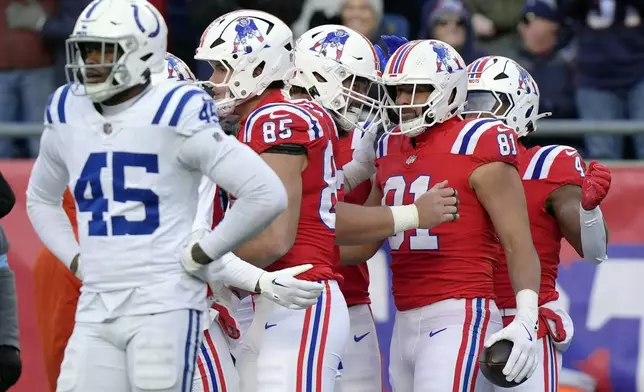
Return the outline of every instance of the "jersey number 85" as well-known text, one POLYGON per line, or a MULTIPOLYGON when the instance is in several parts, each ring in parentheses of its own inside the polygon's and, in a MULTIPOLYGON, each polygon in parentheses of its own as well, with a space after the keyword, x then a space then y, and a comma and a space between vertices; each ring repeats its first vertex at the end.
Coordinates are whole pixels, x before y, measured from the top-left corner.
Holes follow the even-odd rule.
MULTIPOLYGON (((112 236, 135 235, 150 235, 160 226, 159 207, 159 196, 151 190, 125 187, 125 167, 143 168, 147 173, 159 173, 158 156, 155 154, 150 154, 123 152, 111 152, 111 163, 113 195, 113 202, 123 203, 130 202, 139 202, 143 204, 145 212, 144 220, 137 221, 130 221, 123 215, 110 216, 112 236)), ((92 213, 92 218, 88 223, 88 236, 108 236, 108 225, 103 215, 109 211, 109 201, 104 195, 101 180, 101 171, 108 168, 108 152, 90 154, 75 185, 73 193, 80 212, 88 212, 92 213), (85 193, 89 185, 90 196, 86 197, 85 193)))

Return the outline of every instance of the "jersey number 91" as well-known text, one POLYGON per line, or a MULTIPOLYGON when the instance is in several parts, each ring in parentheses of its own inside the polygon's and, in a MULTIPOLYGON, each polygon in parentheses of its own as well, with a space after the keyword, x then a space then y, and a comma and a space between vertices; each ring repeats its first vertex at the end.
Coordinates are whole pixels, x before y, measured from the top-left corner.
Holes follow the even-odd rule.
MULTIPOLYGON (((123 152, 112 152, 111 162, 113 195, 113 202, 123 203, 130 202, 139 202, 143 204, 145 212, 144 220, 137 221, 130 221, 123 215, 110 216, 113 236, 134 235, 150 235, 160 226, 159 207, 159 196, 151 190, 125 187, 125 167, 142 168, 148 173, 159 173, 158 156, 155 154, 150 154, 123 152)), ((101 171, 108 168, 108 152, 90 154, 83 168, 74 188, 74 197, 78 206, 79 212, 91 212, 92 218, 88 223, 88 236, 108 236, 108 227, 104 216, 109 210, 109 201, 104 195, 101 180, 101 171), (90 196, 86 197, 85 193, 89 185, 90 196)))

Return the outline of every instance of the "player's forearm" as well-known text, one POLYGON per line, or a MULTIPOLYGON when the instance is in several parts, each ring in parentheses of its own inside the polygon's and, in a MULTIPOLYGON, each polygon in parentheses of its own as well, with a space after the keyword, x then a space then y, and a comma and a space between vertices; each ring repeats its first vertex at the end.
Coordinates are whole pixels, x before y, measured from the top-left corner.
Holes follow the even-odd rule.
POLYGON ((382 246, 382 241, 370 243, 360 245, 350 246, 340 246, 341 263, 344 265, 356 265, 364 263, 370 259, 378 250, 382 246))
POLYGON ((345 193, 349 193, 358 186, 365 181, 369 180, 375 173, 375 168, 372 163, 366 164, 353 160, 343 166, 343 182, 345 193))
POLYGON ((336 205, 336 237, 335 241, 337 245, 356 245, 380 241, 395 234, 394 229, 394 219, 390 208, 385 206, 377 207, 368 207, 348 203, 338 202, 336 205))
POLYGON ((28 195, 27 200, 27 210, 30 221, 34 229, 45 246, 60 260, 69 268, 74 257, 80 253, 80 248, 75 238, 72 227, 62 205, 53 205, 30 199, 28 195))
POLYGON ((299 219, 299 208, 301 201, 298 196, 297 200, 289 200, 289 206, 287 210, 278 217, 263 231, 258 235, 245 243, 234 251, 237 256, 260 268, 265 268, 286 254, 292 247, 296 238, 299 219))
POLYGON ((222 257, 222 264, 211 264, 207 270, 208 283, 217 282, 223 282, 228 285, 250 292, 255 292, 260 277, 265 271, 252 265, 241 259, 232 253, 228 253, 222 257))
MULTIPOLYGON (((75 256, 80 253, 80 248, 77 242, 70 222, 62 205, 62 195, 65 189, 67 181, 66 172, 53 161, 47 159, 47 149, 52 147, 45 143, 41 148, 41 154, 34 165, 28 186, 26 203, 28 216, 34 229, 45 246, 60 260, 69 268, 75 256)), ((52 135, 46 130, 42 140, 44 142, 52 135)))
POLYGON ((204 253, 212 260, 218 259, 230 251, 237 248, 266 228, 287 206, 286 191, 278 176, 257 154, 231 137, 217 134, 217 138, 212 137, 206 130, 184 141, 177 158, 186 165, 196 168, 209 177, 212 181, 236 196, 236 202, 226 213, 224 218, 211 233, 200 240, 199 244, 204 253))
POLYGON ((584 260, 595 264, 599 264, 607 258, 607 230, 600 207, 597 207, 589 211, 585 210, 580 207, 579 210, 580 230, 581 242, 584 260))
POLYGON ((532 242, 530 236, 526 240, 520 241, 513 241, 510 246, 505 246, 505 253, 511 282, 515 293, 525 289, 528 289, 538 293, 540 286, 540 260, 532 242))
POLYGON ((203 176, 199 188, 199 198, 194 222, 192 228, 193 232, 199 230, 211 230, 213 223, 213 204, 216 192, 216 185, 209 179, 205 176, 203 176))

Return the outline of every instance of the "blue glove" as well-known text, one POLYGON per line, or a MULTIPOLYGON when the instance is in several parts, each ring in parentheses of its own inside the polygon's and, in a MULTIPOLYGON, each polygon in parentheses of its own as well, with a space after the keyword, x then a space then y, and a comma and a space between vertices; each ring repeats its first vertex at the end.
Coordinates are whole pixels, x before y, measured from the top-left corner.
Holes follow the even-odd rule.
POLYGON ((388 60, 388 56, 387 55, 380 45, 376 44, 374 46, 380 65, 380 71, 384 72, 384 69, 386 65, 388 60))
POLYGON ((394 52, 403 45, 409 41, 405 37, 401 37, 393 35, 383 35, 379 38, 384 42, 388 49, 389 56, 393 55, 394 52))

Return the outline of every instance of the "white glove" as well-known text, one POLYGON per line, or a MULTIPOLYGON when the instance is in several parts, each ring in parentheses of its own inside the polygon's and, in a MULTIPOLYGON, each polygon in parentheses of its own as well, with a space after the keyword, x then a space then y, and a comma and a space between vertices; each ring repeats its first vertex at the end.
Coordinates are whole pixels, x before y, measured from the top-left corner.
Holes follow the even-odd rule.
POLYGON ((198 241, 210 231, 206 229, 200 229, 193 232, 188 239, 188 243, 182 250, 180 254, 180 261, 183 268, 190 274, 206 282, 208 281, 206 271, 207 264, 200 264, 195 261, 192 256, 192 247, 199 242, 198 241))
POLYGON ((295 276, 307 271, 313 267, 310 263, 273 272, 264 272, 259 278, 258 283, 260 294, 271 301, 289 309, 305 309, 315 304, 324 289, 324 285, 320 283, 301 280, 296 279, 295 276))
MULTIPOLYGON (((356 187, 373 176, 376 172, 374 161, 375 159, 375 151, 374 144, 377 134, 371 132, 364 133, 354 149, 352 157, 352 161, 344 165, 343 170, 345 192, 349 192, 356 187)), ((353 132, 360 132, 358 130, 353 132)))
POLYGON ((353 152, 352 159, 363 164, 368 164, 373 166, 376 155, 374 145, 377 135, 375 132, 369 132, 367 133, 363 133, 361 138, 358 142, 353 152))
POLYGON ((535 306, 525 307, 519 307, 519 298, 523 292, 529 291, 531 295, 538 296, 531 290, 521 290, 517 295, 517 313, 512 322, 506 327, 492 335, 484 344, 486 348, 501 340, 510 340, 513 344, 512 351, 502 372, 506 377, 506 381, 511 381, 520 382, 530 377, 534 372, 538 364, 538 349, 537 342, 538 320, 538 309, 536 305, 537 300, 535 299, 535 306))

